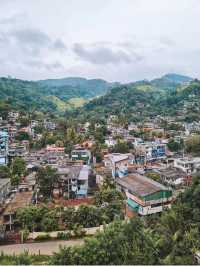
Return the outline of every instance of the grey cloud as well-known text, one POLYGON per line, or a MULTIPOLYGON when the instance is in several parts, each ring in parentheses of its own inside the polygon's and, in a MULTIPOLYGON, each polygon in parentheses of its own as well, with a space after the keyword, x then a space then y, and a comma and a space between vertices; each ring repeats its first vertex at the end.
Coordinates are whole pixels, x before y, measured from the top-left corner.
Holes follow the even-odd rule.
POLYGON ((26 44, 27 43, 37 45, 48 45, 52 42, 51 41, 47 34, 44 33, 38 30, 34 29, 19 29, 21 30, 16 30, 11 32, 11 35, 18 41, 26 44))
POLYGON ((30 29, 27 28, 23 29, 18 29, 8 32, 8 36, 12 39, 18 43, 19 47, 22 47, 27 53, 35 55, 38 55, 42 49, 47 49, 54 50, 60 52, 67 50, 67 48, 64 42, 60 39, 53 40, 45 33, 39 30, 35 29, 30 29))
POLYGON ((67 48, 65 44, 61 39, 57 39, 54 43, 53 47, 57 50, 62 51, 60 52, 67 50, 67 48))
POLYGON ((36 59, 32 59, 34 60, 29 60, 23 63, 24 66, 27 67, 33 68, 46 70, 51 71, 59 69, 64 69, 63 65, 59 62, 57 61, 49 63, 38 60, 36 59))
POLYGON ((138 61, 141 60, 141 57, 133 52, 125 51, 117 47, 115 48, 117 49, 113 49, 108 46, 91 45, 87 46, 80 43, 75 43, 77 44, 74 44, 73 50, 78 56, 86 61, 87 61, 94 64, 107 64, 112 63, 110 64, 121 63, 130 63, 134 61, 138 61))

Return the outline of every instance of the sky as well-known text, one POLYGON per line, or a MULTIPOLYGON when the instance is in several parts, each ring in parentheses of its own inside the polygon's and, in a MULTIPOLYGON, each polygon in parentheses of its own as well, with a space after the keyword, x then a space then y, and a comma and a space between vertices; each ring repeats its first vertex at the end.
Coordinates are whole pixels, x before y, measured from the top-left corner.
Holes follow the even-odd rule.
POLYGON ((200 0, 0 0, 0 76, 8 76, 31 80, 77 76, 88 78, 102 78, 109 81, 127 82, 144 79, 152 79, 168 73, 178 73, 188 75, 195 78, 200 78, 200 0))

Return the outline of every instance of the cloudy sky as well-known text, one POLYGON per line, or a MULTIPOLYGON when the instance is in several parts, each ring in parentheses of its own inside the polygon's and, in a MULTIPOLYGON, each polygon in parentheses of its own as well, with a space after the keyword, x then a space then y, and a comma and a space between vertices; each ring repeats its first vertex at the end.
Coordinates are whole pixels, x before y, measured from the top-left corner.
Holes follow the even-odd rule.
POLYGON ((10 76, 29 80, 75 76, 80 76, 88 78, 103 78, 110 81, 132 81, 145 78, 150 79, 171 72, 185 74, 200 78, 200 0, 0 0, 0 76, 10 76))

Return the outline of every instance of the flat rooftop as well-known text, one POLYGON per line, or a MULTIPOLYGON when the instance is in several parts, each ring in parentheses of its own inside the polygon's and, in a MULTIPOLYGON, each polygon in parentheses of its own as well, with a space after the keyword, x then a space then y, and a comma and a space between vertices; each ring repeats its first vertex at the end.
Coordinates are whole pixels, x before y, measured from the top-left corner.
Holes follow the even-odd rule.
POLYGON ((181 162, 186 163, 200 163, 200 157, 185 157, 183 158, 178 158, 175 160, 181 162))
POLYGON ((171 167, 169 168, 161 169, 160 168, 157 172, 162 175, 168 177, 175 177, 173 178, 177 177, 175 178, 185 177, 186 175, 186 173, 185 172, 178 168, 173 167, 173 168, 171 167))
POLYGON ((143 197, 154 193, 160 191, 164 191, 169 190, 168 188, 153 180, 142 175, 135 173, 133 174, 129 174, 128 176, 121 178, 117 178, 116 181, 117 183, 126 188, 132 193, 138 196, 139 196, 143 197))
POLYGON ((119 161, 127 160, 129 158, 127 154, 113 153, 111 154, 109 154, 104 157, 105 159, 109 159, 114 163, 121 162, 119 161))

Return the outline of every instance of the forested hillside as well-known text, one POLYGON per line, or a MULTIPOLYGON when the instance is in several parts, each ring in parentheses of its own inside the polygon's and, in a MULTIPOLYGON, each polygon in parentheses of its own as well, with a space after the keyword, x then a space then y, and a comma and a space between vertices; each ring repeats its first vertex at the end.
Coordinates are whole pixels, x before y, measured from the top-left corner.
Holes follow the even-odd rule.
POLYGON ((199 120, 200 100, 200 81, 196 80, 189 82, 178 83, 178 82, 169 81, 168 86, 166 76, 164 78, 151 81, 152 82, 144 81, 119 86, 110 90, 106 95, 96 98, 85 105, 79 112, 79 116, 84 119, 84 117, 101 119, 106 116, 112 114, 123 114, 129 121, 157 115, 179 115, 184 114, 186 120, 195 120, 199 120))
MULTIPOLYGON (((119 113, 127 115, 133 120, 141 116, 160 114, 168 112, 170 114, 176 114, 178 108, 183 106, 184 101, 191 101, 191 96, 199 93, 199 81, 192 81, 192 78, 187 77, 175 74, 168 74, 162 77, 151 81, 145 80, 135 82, 127 84, 109 83, 103 80, 99 79, 88 80, 83 78, 73 78, 57 79, 38 81, 25 81, 17 79, 5 78, 0 78, 0 109, 13 108, 17 110, 51 112, 55 114, 64 114, 71 111, 81 119, 86 117, 90 118, 94 117, 97 119, 101 118, 111 113, 114 114, 119 113)), ((193 108, 194 114, 197 110, 193 108)))
POLYGON ((47 80, 35 82, 31 81, 25 81, 17 79, 5 78, 0 78, 0 98, 1 102, 9 104, 12 108, 28 110, 32 110, 36 109, 47 112, 50 111, 63 113, 64 111, 82 106, 88 99, 101 95, 105 94, 114 84, 109 83, 103 80, 89 80, 81 78, 72 78, 53 80, 47 80))

